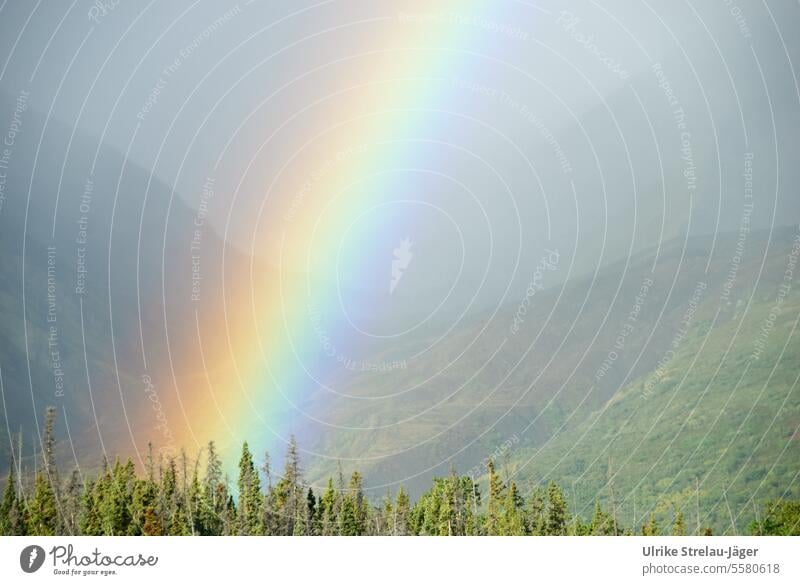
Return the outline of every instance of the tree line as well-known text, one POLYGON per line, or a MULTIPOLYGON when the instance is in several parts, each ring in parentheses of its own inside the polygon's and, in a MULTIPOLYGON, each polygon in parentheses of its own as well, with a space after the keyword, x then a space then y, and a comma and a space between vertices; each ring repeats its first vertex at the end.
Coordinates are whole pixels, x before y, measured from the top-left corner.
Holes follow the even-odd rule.
MULTIPOLYGON (((563 490, 555 482, 536 487, 524 498, 514 480, 503 481, 492 460, 487 461, 488 487, 485 496, 475 479, 452 472, 446 477, 434 479, 430 488, 413 503, 403 486, 374 505, 365 497, 362 474, 355 470, 346 480, 340 469, 337 479, 329 478, 320 495, 303 478, 296 440, 290 440, 282 474, 273 475, 268 453, 259 469, 247 443, 243 444, 236 482, 236 498, 213 441, 204 450, 202 466, 199 456, 191 461, 184 452, 179 457, 155 458, 150 447, 143 475, 138 473, 132 460, 109 462, 105 459, 97 477, 84 478, 76 468, 67 478, 60 477, 54 454, 55 409, 47 409, 41 445, 41 466, 31 477, 23 478, 13 457, 0 504, 0 535, 395 535, 632 535, 687 534, 687 526, 681 511, 676 510, 669 524, 661 525, 653 514, 639 528, 621 526, 613 510, 607 511, 597 501, 591 520, 570 512, 563 490)), ((774 501, 767 504, 762 517, 751 525, 751 534, 800 535, 800 501, 774 501)))

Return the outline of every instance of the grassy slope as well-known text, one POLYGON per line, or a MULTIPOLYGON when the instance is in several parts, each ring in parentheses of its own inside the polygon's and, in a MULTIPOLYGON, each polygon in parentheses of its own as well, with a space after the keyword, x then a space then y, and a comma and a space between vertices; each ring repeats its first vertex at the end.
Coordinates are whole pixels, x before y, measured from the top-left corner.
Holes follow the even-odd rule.
MULTIPOLYGON (((503 310, 480 336, 481 323, 458 328, 441 345, 403 371, 364 377, 345 387, 352 393, 384 397, 424 380, 432 372, 443 372, 420 388, 391 399, 334 402, 317 396, 309 408, 318 408, 321 417, 346 426, 371 427, 406 420, 400 424, 370 431, 329 430, 316 451, 357 459, 371 486, 400 481, 412 490, 427 485, 432 475, 446 474, 450 465, 463 472, 472 469, 511 438, 517 466, 547 444, 546 448, 524 471, 525 477, 545 478, 562 456, 566 456, 553 475, 571 483, 585 467, 590 477, 604 478, 608 464, 607 439, 621 428, 620 445, 611 449, 613 472, 634 448, 623 437, 643 437, 661 411, 664 417, 645 441, 643 461, 654 461, 670 442, 668 456, 646 477, 641 490, 674 472, 664 465, 680 454, 690 455, 702 437, 688 434, 696 427, 717 423, 699 450, 713 461, 739 423, 736 413, 756 399, 775 362, 775 343, 786 341, 785 320, 798 314, 796 305, 786 304, 780 326, 771 335, 768 350, 749 370, 733 397, 728 411, 716 421, 717 400, 735 386, 764 315, 772 307, 793 237, 791 229, 774 233, 763 269, 766 234, 752 234, 731 295, 732 305, 724 307, 686 381, 678 387, 676 372, 688 371, 688 360, 697 352, 720 304, 720 294, 728 272, 736 235, 725 235, 706 274, 708 241, 692 241, 684 255, 682 241, 663 247, 651 290, 633 331, 610 371, 598 382, 594 377, 627 317, 637 290, 654 263, 651 254, 634 258, 623 281, 622 291, 610 306, 621 277, 620 265, 601 271, 586 298, 587 282, 569 282, 548 325, 543 325, 560 290, 544 291, 519 335, 511 337, 494 359, 490 359, 508 333, 509 311, 503 310), (669 348, 699 280, 709 283, 690 331, 647 405, 626 396, 637 396, 669 348), (452 370, 443 370, 450 356, 456 355, 474 339, 476 345, 452 370), (743 317, 745 322, 719 372, 714 376, 727 345, 743 317), (589 436, 572 451, 568 449, 590 428, 605 405, 610 405, 589 436), (662 392, 673 382, 680 395, 667 404, 662 392), (673 443, 672 437, 700 398, 699 407, 673 443), (618 408, 630 409, 636 419, 624 426, 618 408), (746 303, 758 281, 752 306, 745 312, 746 303), (610 414, 614 417, 610 427, 604 425, 610 414), (679 274, 668 297, 676 270, 679 274), (562 437, 548 442, 559 431, 562 437)), ((781 364, 742 432, 770 425, 762 415, 763 405, 773 406, 775 386, 794 371, 791 361, 799 356, 793 338, 781 364)), ((309 465, 309 473, 315 480, 335 471, 335 460, 309 465)), ((635 466, 636 453, 629 466, 619 469, 620 475, 641 477, 649 471, 635 466)), ((592 499, 600 482, 582 477, 580 487, 592 499)), ((740 434, 728 453, 754 443, 740 434)), ((775 444, 764 444, 765 461, 776 458, 775 444)), ((699 452, 690 461, 691 484, 697 474, 699 452)), ((646 494, 637 490, 637 508, 644 509, 646 494)), ((786 405, 796 408, 798 397, 793 394, 786 405)), ((636 481, 615 486, 630 491, 636 481)), ((710 478, 721 477, 718 467, 710 478)))
POLYGON ((713 310, 706 306, 702 319, 695 323, 674 357, 659 374, 644 376, 616 396, 608 405, 578 426, 558 436, 540 450, 530 449, 518 453, 513 463, 521 476, 536 481, 553 479, 573 488, 572 500, 588 515, 596 496, 609 503, 613 492, 621 520, 628 524, 633 520, 635 498, 637 524, 650 509, 667 519, 675 506, 683 509, 692 530, 696 524, 696 499, 699 494, 700 524, 712 526, 716 532, 730 531, 734 521, 739 532, 754 518, 754 500, 760 507, 765 499, 785 495, 797 498, 800 494, 800 433, 800 389, 796 383, 800 365, 800 340, 795 327, 800 308, 800 294, 792 293, 787 299, 758 361, 753 358, 754 343, 775 301, 765 294, 746 313, 712 329, 713 310), (652 386, 652 393, 646 397, 646 388, 652 386))

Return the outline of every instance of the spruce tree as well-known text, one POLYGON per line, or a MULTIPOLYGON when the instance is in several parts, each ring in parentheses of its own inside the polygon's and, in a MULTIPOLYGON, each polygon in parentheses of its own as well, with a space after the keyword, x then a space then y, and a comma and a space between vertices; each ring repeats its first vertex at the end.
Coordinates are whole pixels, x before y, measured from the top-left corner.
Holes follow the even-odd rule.
POLYGON ((102 535, 112 536, 115 535, 115 513, 114 490, 114 479, 112 470, 108 467, 107 462, 104 462, 104 470, 95 485, 95 504, 98 513, 102 535))
POLYGON ((547 512, 547 535, 565 535, 567 531, 567 527, 569 520, 569 516, 566 502, 561 488, 554 482, 549 483, 547 493, 548 497, 547 512))
POLYGON ((305 519, 306 527, 305 531, 307 535, 314 535, 318 534, 318 520, 317 499, 312 489, 309 487, 306 500, 306 515, 305 519))
POLYGON ((159 536, 164 535, 164 525, 158 511, 162 509, 159 485, 156 481, 155 472, 155 464, 152 444, 148 442, 148 452, 146 462, 146 477, 135 481, 133 487, 131 501, 131 518, 132 526, 128 533, 148 536, 159 536))
POLYGON ((387 488, 387 492, 381 504, 380 511, 376 516, 376 525, 375 530, 378 535, 388 536, 393 534, 394 510, 394 506, 391 493, 387 488))
POLYGON ((74 468, 62 499, 62 510, 64 533, 71 535, 77 535, 80 533, 79 520, 81 510, 83 490, 83 485, 79 470, 74 468))
POLYGON ((275 509, 281 525, 280 534, 292 535, 295 530, 294 526, 297 519, 303 516, 306 496, 302 483, 299 455, 299 450, 294 436, 291 435, 285 458, 283 475, 276 485, 275 492, 275 509))
POLYGON ((647 521, 643 524, 642 529, 642 536, 659 536, 661 533, 661 529, 659 525, 656 517, 654 513, 651 513, 647 521))
POLYGON ((149 507, 145 509, 144 516, 144 520, 142 530, 142 535, 147 536, 159 536, 164 535, 164 531, 163 526, 154 508, 149 507))
POLYGON ((190 518, 187 503, 182 492, 175 499, 172 515, 170 519, 168 535, 173 536, 186 536, 191 534, 190 518))
POLYGON ((367 506, 363 491, 363 482, 360 474, 355 470, 352 475, 347 491, 343 499, 340 523, 341 534, 345 536, 355 536, 366 534, 367 514, 367 506))
MULTIPOLYGON (((151 526, 150 529, 152 532, 154 522, 157 517, 157 502, 158 498, 157 489, 155 482, 149 479, 137 479, 134 485, 133 490, 131 506, 131 528, 128 532, 133 535, 141 535, 148 534, 145 530, 145 525, 149 517, 151 526)), ((148 535, 154 535, 151 531, 148 535)))
POLYGON ((239 492, 238 521, 239 535, 257 535, 261 533, 263 503, 260 488, 260 480, 250 451, 246 441, 242 449, 242 453, 239 463, 239 469, 238 488, 239 492))
POLYGON ((333 479, 329 477, 325 492, 320 499, 319 508, 321 534, 327 536, 337 535, 339 526, 339 505, 340 495, 334 487, 333 479))
POLYGON ((516 484, 512 481, 509 486, 505 501, 503 515, 502 530, 503 534, 511 536, 521 536, 526 534, 526 530, 524 514, 524 501, 518 492, 516 484))
POLYGON ((173 458, 169 458, 166 465, 163 464, 163 460, 160 461, 159 466, 160 484, 158 492, 159 498, 159 516, 164 519, 167 525, 174 514, 174 508, 176 503, 177 485, 177 474, 175 462, 173 458))
POLYGON ((222 517, 223 525, 223 535, 228 536, 238 534, 238 515, 235 503, 232 495, 229 494, 222 517))
POLYGON ((223 519, 228 499, 227 487, 223 482, 222 463, 216 450, 215 442, 209 441, 207 449, 205 473, 203 481, 203 490, 199 505, 199 521, 201 533, 211 535, 219 535, 223 533, 223 519))
POLYGON ((265 491, 263 509, 263 520, 262 518, 263 531, 265 535, 279 535, 283 524, 279 518, 277 508, 277 500, 275 490, 273 484, 269 453, 265 452, 262 470, 264 475, 265 491))
POLYGON ((46 477, 50 483, 56 498, 58 498, 59 494, 60 481, 55 460, 55 435, 54 431, 56 414, 55 408, 51 406, 46 409, 44 431, 42 439, 42 455, 44 472, 46 477))
POLYGON ((19 502, 16 492, 16 487, 15 466, 12 459, 2 500, 0 504, 0 535, 10 536, 13 535, 21 535, 25 532, 21 526, 21 516, 19 508, 19 502))
POLYGON ((597 502, 596 500, 594 512, 590 525, 590 533, 593 535, 607 536, 615 534, 615 531, 612 517, 603 510, 598 500, 597 502))
POLYGON ((462 478, 466 496, 465 507, 466 516, 465 529, 465 534, 471 536, 476 536, 481 534, 482 527, 481 524, 481 518, 479 514, 479 510, 481 503, 481 498, 479 485, 469 476, 462 478))
POLYGON ((43 536, 54 535, 62 533, 60 519, 58 511, 58 500, 59 484, 54 452, 55 448, 54 428, 55 420, 55 411, 54 407, 48 407, 45 416, 44 432, 42 436, 42 471, 36 474, 34 486, 34 494, 27 506, 29 533, 43 536))
POLYGON ((686 528, 684 518, 682 511, 678 510, 675 513, 674 519, 672 527, 672 536, 686 536, 686 528))
POLYGON ((541 486, 534 486, 526 504, 526 513, 528 530, 531 535, 545 535, 547 532, 547 524, 545 516, 545 499, 541 486))
POLYGON ((28 533, 41 536, 52 536, 58 534, 58 518, 55 495, 51 486, 50 482, 43 472, 39 472, 36 476, 33 496, 29 501, 27 506, 28 518, 28 533))
POLYGON ((79 525, 81 535, 88 536, 98 536, 103 534, 102 525, 97 503, 96 495, 97 483, 90 480, 87 484, 84 491, 82 508, 79 525))
POLYGON ((394 506, 394 516, 392 524, 392 535, 397 536, 407 536, 410 532, 410 522, 411 502, 405 490, 402 485, 397 491, 397 495, 394 506))
POLYGON ((185 494, 178 486, 178 474, 176 460, 170 457, 162 473, 161 489, 159 496, 159 515, 164 530, 167 535, 181 535, 190 534, 191 530, 185 494))
POLYGON ((127 534, 131 526, 131 515, 133 488, 136 477, 134 464, 129 458, 124 465, 117 462, 113 471, 112 496, 112 506, 114 534, 119 535, 123 535, 127 534))
POLYGON ((202 521, 204 504, 203 499, 203 490, 200 483, 199 474, 199 460, 195 460, 191 480, 189 484, 186 498, 190 525, 190 530, 192 535, 203 535, 205 533, 202 521))
POLYGON ((486 534, 491 536, 494 535, 502 535, 503 529, 504 487, 499 475, 496 471, 493 460, 489 459, 487 464, 487 468, 489 475, 489 488, 486 521, 486 534))
POLYGON ((769 502, 765 505, 762 515, 751 524, 750 529, 750 534, 769 536, 800 536, 800 502, 796 501, 777 499, 769 502))

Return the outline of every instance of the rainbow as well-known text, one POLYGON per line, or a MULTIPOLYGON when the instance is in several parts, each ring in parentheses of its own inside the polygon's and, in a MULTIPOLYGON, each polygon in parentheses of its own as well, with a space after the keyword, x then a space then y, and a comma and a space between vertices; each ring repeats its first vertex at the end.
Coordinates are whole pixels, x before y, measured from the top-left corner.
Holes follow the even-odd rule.
MULTIPOLYGON (((256 442, 258 448, 280 453, 289 435, 306 423, 325 426, 328 422, 310 419, 302 410, 303 401, 320 392, 333 398, 339 393, 336 383, 354 360, 361 359, 362 342, 346 319, 328 317, 342 314, 342 307, 358 305, 358 280, 387 273, 386 240, 386 234, 399 222, 412 222, 424 204, 423 183, 432 178, 425 173, 437 167, 451 126, 459 122, 447 112, 457 110, 460 89, 453 79, 468 77, 483 43, 492 43, 493 35, 480 27, 480 20, 469 16, 486 3, 451 2, 431 15, 425 4, 392 17, 373 33, 382 44, 368 53, 336 60, 325 66, 350 73, 332 94, 311 97, 280 129, 270 128, 261 149, 253 154, 244 175, 247 179, 262 173, 263 193, 252 240, 253 257, 244 264, 226 265, 224 276, 224 304, 213 317, 204 316, 189 324, 192 347, 181 355, 175 378, 176 401, 170 407, 172 419, 182 416, 187 428, 178 433, 178 443, 195 447, 212 438, 235 449, 244 440, 256 442), (263 162, 268 153, 284 149, 285 140, 295 129, 308 127, 309 120, 326 120, 286 157, 279 171, 263 162)), ((500 20, 496 6, 492 19, 500 20)))

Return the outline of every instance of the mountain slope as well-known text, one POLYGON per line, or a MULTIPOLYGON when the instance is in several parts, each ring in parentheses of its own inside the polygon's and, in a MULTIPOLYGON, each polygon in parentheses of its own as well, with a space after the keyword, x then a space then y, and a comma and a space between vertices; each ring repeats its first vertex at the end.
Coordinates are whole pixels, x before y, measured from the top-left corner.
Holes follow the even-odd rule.
MULTIPOLYGON (((6 467, 11 436, 21 430, 27 457, 34 447, 45 407, 56 406, 62 458, 70 464, 96 465, 104 452, 132 454, 163 438, 153 399, 141 377, 162 369, 167 357, 163 314, 185 322, 192 282, 189 246, 194 232, 196 212, 182 203, 171 187, 112 148, 34 110, 26 109, 4 180, 5 201, 0 209, 0 370, 2 374, 3 402, 0 423, 0 467, 6 467), (148 364, 144 365, 142 341, 149 351, 148 364), (163 288, 175 293, 173 297, 162 296, 163 288)), ((210 265, 224 247, 212 230, 206 230, 203 250, 210 265)), ((171 399, 171 389, 163 379, 156 398, 165 406, 171 399)), ((0 92, 0 111, 12 111, 16 100, 0 92)), ((215 300, 209 291, 208 303, 215 300)))
POLYGON ((515 453, 512 464, 519 476, 536 482, 554 479, 573 486, 573 498, 588 515, 596 497, 609 502, 613 496, 620 516, 630 523, 636 505, 636 524, 641 523, 649 511, 671 515, 673 507, 682 508, 693 528, 696 523, 695 505, 706 511, 699 519, 700 526, 713 526, 716 532, 740 530, 755 517, 753 503, 776 497, 796 497, 800 492, 798 472, 800 461, 800 391, 797 380, 800 369, 800 340, 797 328, 800 311, 800 294, 792 291, 779 303, 777 290, 774 296, 760 295, 746 313, 740 305, 737 317, 715 328, 709 306, 704 308, 704 317, 691 327, 677 349, 656 371, 641 377, 581 424, 564 431, 540 449, 528 449, 515 453))
MULTIPOLYGON (((738 264, 734 281, 728 282, 738 235, 727 234, 717 240, 714 256, 709 263, 710 237, 674 241, 660 248, 658 257, 645 253, 601 271, 595 279, 581 280, 537 294, 518 334, 509 334, 516 306, 462 324, 445 341, 399 371, 365 374, 342 386, 350 397, 335 396, 321 390, 304 406, 337 427, 319 430, 315 450, 332 458, 313 462, 310 471, 320 476, 331 471, 337 457, 355 461, 375 482, 376 493, 394 482, 423 485, 430 476, 445 474, 451 465, 461 471, 478 469, 483 458, 499 453, 519 467, 534 453, 542 452, 521 470, 523 479, 547 479, 551 474, 568 486, 574 478, 565 471, 585 468, 603 475, 590 456, 607 444, 597 429, 616 429, 622 421, 615 417, 609 428, 592 423, 605 420, 622 403, 629 409, 638 383, 654 387, 646 406, 651 416, 638 422, 646 428, 668 404, 660 402, 661 388, 679 372, 690 372, 682 388, 699 394, 719 365, 720 371, 697 407, 694 420, 714 421, 719 396, 741 373, 763 319, 771 310, 794 244, 795 230, 751 233, 738 264), (678 356, 698 356, 699 366, 690 369, 679 357, 667 360, 677 339, 678 356), (586 433, 586 453, 568 450, 586 433), (699 344, 707 332, 710 336, 701 350, 699 344), (653 282, 642 295, 643 283, 653 282), (732 347, 722 362, 729 341, 732 347)), ((774 344, 786 341, 786 325, 799 313, 792 296, 781 307, 780 328, 776 325, 758 362, 750 365, 734 396, 738 407, 756 402, 759 406, 743 428, 764 432, 769 425, 759 393, 768 379, 769 406, 780 397, 787 426, 798 405, 798 396, 776 386, 776 380, 791 375, 799 352, 793 336, 776 368, 774 344)), ((665 450, 675 435, 674 458, 687 457, 686 429, 678 431, 692 405, 684 395, 661 419, 668 429, 648 436, 643 461, 653 461, 654 450, 665 450), (689 410, 675 411, 680 404, 689 410)), ((714 460, 722 456, 722 444, 739 427, 740 420, 727 415, 717 422, 707 455, 714 460)), ((763 462, 779 459, 777 443, 768 441, 761 445, 763 462)), ((675 461, 652 470, 655 486, 674 470, 675 461)), ((381 356, 390 360, 424 346, 423 338, 416 347, 397 347, 397 355, 381 356)), ((595 482, 578 488, 590 500, 598 492, 595 482)), ((643 473, 638 468, 621 472, 629 482, 643 473)), ((721 478, 733 479, 732 466, 723 464, 721 478)), ((645 507, 644 494, 637 495, 639 511, 645 507)), ((735 484, 739 498, 750 488, 735 484)), ((620 443, 620 453, 629 453, 632 446, 620 443)), ((612 473, 619 456, 612 452, 612 473)), ((782 473, 784 488, 792 485, 782 473)))

